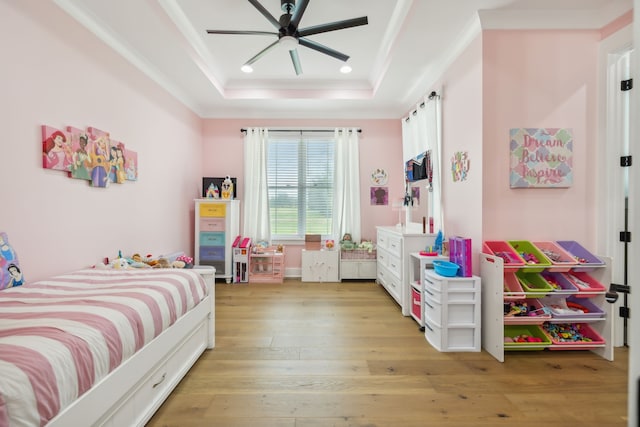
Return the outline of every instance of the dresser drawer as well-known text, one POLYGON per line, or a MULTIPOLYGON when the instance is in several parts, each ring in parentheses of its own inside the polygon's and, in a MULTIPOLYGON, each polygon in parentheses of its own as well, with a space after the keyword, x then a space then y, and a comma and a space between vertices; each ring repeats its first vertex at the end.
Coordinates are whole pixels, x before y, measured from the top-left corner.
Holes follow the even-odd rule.
POLYGON ((399 279, 402 277, 402 263, 400 258, 389 254, 387 262, 388 261, 386 266, 389 271, 399 279))
POLYGON ((201 203, 199 208, 201 217, 226 217, 226 203, 201 203))
POLYGON ((397 236, 389 236, 388 241, 388 246, 387 248, 390 253, 400 258, 402 257, 402 238, 397 236))
POLYGON ((429 320, 433 324, 441 328, 443 323, 442 316, 442 305, 438 302, 434 300, 427 294, 425 294, 424 306, 424 310, 425 320, 429 320))
POLYGON ((225 231, 225 218, 205 217, 200 217, 200 231, 211 232, 221 232, 225 231))
POLYGON ((401 289, 400 280, 392 274, 386 268, 382 268, 378 270, 378 280, 380 283, 397 302, 401 305, 401 289))
MULTIPOLYGON (((225 261, 225 246, 200 246, 199 251, 200 261, 225 261)), ((207 263, 204 265, 212 265, 207 263)))
POLYGON ((200 240, 199 242, 200 246, 225 246, 225 232, 200 232, 199 236, 200 240))

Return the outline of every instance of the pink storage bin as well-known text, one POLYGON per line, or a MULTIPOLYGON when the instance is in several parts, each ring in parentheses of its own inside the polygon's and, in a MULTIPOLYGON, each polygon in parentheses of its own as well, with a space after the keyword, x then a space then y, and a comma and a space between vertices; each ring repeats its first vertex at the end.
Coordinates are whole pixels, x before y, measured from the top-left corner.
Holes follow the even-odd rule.
POLYGON ((592 277, 588 273, 582 272, 574 272, 562 273, 571 283, 575 285, 578 290, 577 297, 582 298, 587 298, 606 293, 607 288, 601 283, 592 277))
POLYGON ((504 278, 503 285, 504 283, 503 300, 508 301, 522 300, 526 298, 526 295, 521 285, 514 272, 504 272, 504 278))
POLYGON ((548 267, 545 271, 556 272, 566 272, 578 264, 576 258, 556 243, 551 241, 535 241, 531 243, 540 250, 552 263, 552 267, 548 267))
POLYGON ((550 348, 552 350, 556 347, 555 349, 587 349, 605 346, 605 341, 588 323, 575 323, 577 324, 544 324, 542 327, 543 332, 548 336, 551 341, 552 345, 550 348), (580 334, 588 340, 581 341, 563 341, 557 337, 559 336, 552 332, 554 327, 568 328, 572 325, 578 328, 580 334))
POLYGON ((544 306, 537 298, 529 298, 528 299, 517 301, 513 301, 506 303, 505 302, 504 325, 515 325, 522 324, 520 325, 535 324, 540 325, 552 318, 552 315, 543 310, 544 306), (534 312, 535 315, 510 316, 506 314, 507 308, 507 304, 513 303, 517 304, 522 302, 525 303, 529 306, 529 312, 534 312))
POLYGON ((501 257, 504 261, 504 269, 518 269, 526 264, 522 258, 507 241, 485 241, 483 244, 483 251, 488 254, 501 257))

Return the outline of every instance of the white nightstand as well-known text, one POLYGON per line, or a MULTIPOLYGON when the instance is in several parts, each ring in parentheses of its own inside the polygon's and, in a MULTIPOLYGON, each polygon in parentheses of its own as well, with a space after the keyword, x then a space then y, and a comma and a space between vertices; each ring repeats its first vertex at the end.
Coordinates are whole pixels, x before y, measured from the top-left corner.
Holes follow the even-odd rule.
POLYGON ((301 277, 301 282, 339 282, 339 250, 309 250, 303 249, 301 255, 302 270, 301 277))

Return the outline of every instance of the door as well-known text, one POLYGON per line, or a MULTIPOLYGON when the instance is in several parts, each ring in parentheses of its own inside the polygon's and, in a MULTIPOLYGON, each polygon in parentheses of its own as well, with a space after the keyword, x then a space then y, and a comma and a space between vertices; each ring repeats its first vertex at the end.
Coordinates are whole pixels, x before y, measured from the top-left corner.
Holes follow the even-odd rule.
POLYGON ((607 227, 605 231, 606 251, 612 258, 612 300, 617 293, 617 300, 612 310, 615 332, 614 346, 628 345, 629 330, 628 325, 629 310, 628 279, 629 259, 628 252, 630 239, 629 226, 629 173, 632 162, 630 155, 630 114, 632 89, 631 66, 633 52, 631 48, 608 55, 607 81, 606 154, 606 196, 603 200, 607 227))

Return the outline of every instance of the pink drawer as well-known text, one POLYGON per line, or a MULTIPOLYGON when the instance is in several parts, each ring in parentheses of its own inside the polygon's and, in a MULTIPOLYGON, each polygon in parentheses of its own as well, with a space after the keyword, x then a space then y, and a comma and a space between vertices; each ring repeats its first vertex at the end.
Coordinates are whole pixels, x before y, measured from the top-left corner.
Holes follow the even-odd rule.
POLYGON ((200 231, 225 231, 225 219, 223 218, 205 217, 201 217, 200 222, 200 231))

